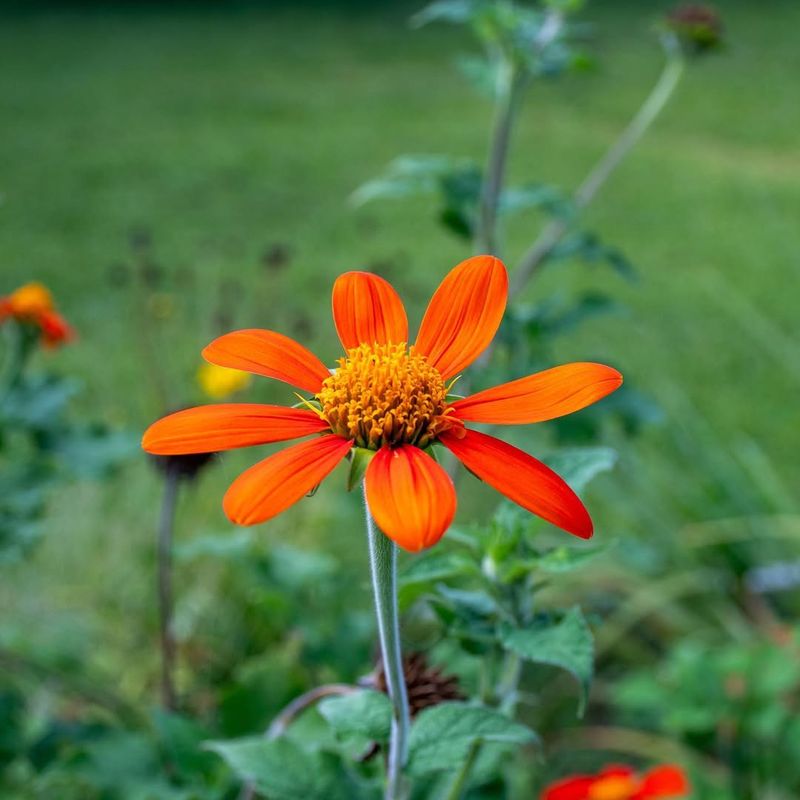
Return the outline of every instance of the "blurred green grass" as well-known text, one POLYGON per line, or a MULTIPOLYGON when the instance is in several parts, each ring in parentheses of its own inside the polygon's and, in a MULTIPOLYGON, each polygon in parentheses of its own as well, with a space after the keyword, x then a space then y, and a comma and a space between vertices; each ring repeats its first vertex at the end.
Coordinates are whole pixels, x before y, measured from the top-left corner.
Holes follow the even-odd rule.
MULTIPOLYGON (((338 354, 329 312, 329 289, 338 272, 367 265, 394 280, 416 321, 439 278, 466 252, 437 228, 427 201, 388 203, 354 211, 345 202, 349 193, 399 153, 447 152, 483 158, 489 106, 464 83, 451 61, 472 44, 450 28, 407 29, 411 5, 390 5, 380 10, 307 8, 83 9, 7 15, 1 28, 0 112, 4 121, 0 154, 0 259, 4 290, 35 277, 48 283, 82 336, 77 344, 47 359, 55 368, 78 375, 86 387, 76 411, 139 430, 165 409, 154 375, 164 376, 168 406, 199 401, 193 381, 201 347, 219 331, 215 318, 221 291, 233 299, 231 326, 268 326, 297 336, 330 361, 338 354), (143 317, 141 291, 134 287, 131 236, 144 231, 152 238, 152 259, 166 271, 157 291, 164 318, 143 317), (270 269, 263 255, 277 244, 290 248, 289 265, 270 269)), ((528 293, 528 300, 566 286, 603 285, 630 306, 629 316, 599 319, 559 341, 561 360, 603 359, 622 368, 631 384, 657 398, 666 420, 625 446, 620 471, 598 482, 589 500, 601 534, 669 535, 687 523, 716 516, 795 510, 800 432, 797 425, 800 175, 797 30, 800 10, 794 3, 722 3, 730 45, 723 54, 692 66, 674 102, 604 191, 587 220, 605 239, 620 246, 642 272, 635 286, 574 265, 553 267, 528 293)), ((142 458, 109 484, 81 485, 54 497, 45 540, 32 562, 8 569, 0 596, 22 628, 36 620, 43 633, 75 617, 113 663, 152 636, 151 543, 161 488, 142 458)), ((598 69, 532 90, 516 136, 511 176, 574 185, 626 122, 657 76, 661 59, 651 31, 661 4, 596 3, 589 6, 598 69)), ((303 503, 260 531, 264 540, 319 546, 363 576, 358 498, 341 494, 341 475, 323 486, 314 502, 303 503)), ((183 499, 181 531, 227 530, 219 502, 226 483, 252 456, 236 454, 183 499)), ((516 255, 537 230, 532 221, 519 221, 510 230, 510 252, 516 255)), ((286 392, 262 382, 250 397, 283 400, 286 392)), ((213 576, 180 573, 183 592, 213 576)), ((479 493, 464 518, 485 513, 487 493, 479 493)), ((141 664, 119 679, 140 680, 141 664)))

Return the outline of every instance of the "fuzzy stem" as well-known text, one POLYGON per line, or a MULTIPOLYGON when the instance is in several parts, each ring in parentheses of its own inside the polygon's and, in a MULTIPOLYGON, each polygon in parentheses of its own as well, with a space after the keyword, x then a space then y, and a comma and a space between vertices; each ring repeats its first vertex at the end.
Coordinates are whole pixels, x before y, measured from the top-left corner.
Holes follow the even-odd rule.
POLYGON ((401 652, 397 595, 397 547, 376 526, 370 512, 365 491, 364 496, 366 522, 372 584, 377 618, 381 655, 388 693, 393 709, 388 759, 385 800, 398 800, 404 796, 402 772, 407 756, 407 743, 410 726, 410 715, 401 652))
MULTIPOLYGON (((663 109, 677 86, 684 70, 684 60, 679 46, 672 37, 665 37, 663 45, 667 54, 667 60, 657 82, 644 102, 623 132, 597 163, 575 192, 572 201, 576 211, 581 211, 590 204, 599 190, 644 134, 663 109)), ((569 222, 558 218, 546 226, 537 239, 524 255, 519 265, 512 275, 509 296, 513 296, 521 291, 560 241, 569 228, 569 222)))
POLYGON ((165 486, 158 531, 157 556, 160 648, 161 652, 161 704, 167 709, 172 710, 176 709, 176 694, 174 682, 175 644, 172 620, 173 612, 172 551, 176 503, 180 481, 179 471, 172 465, 168 465, 165 476, 165 486))

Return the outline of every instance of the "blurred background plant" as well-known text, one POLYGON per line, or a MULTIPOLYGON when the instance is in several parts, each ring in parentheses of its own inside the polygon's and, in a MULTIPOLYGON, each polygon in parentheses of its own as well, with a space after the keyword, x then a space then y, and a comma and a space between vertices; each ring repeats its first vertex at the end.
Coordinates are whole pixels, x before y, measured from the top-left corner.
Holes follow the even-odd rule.
MULTIPOLYGON (((473 388, 564 361, 592 358, 619 366, 633 390, 564 422, 520 432, 518 442, 582 485, 599 528, 596 543, 581 547, 501 506, 468 476, 457 524, 436 550, 404 564, 405 644, 491 709, 485 745, 464 737, 437 757, 460 765, 454 773, 419 767, 421 797, 454 790, 472 797, 534 797, 549 782, 619 760, 643 768, 670 761, 687 767, 698 799, 790 800, 800 791, 796 762, 798 542, 796 390, 800 369, 795 328, 798 185, 795 4, 772 0, 767 10, 735 0, 719 4, 725 21, 706 7, 615 3, 440 3, 367 9, 358 4, 185 6, 8 4, 0 37, 10 68, 0 78, 0 101, 7 113, 3 149, 3 293, 41 275, 81 334, 72 346, 44 354, 34 325, 25 381, 41 389, 3 407, 2 484, 25 465, 46 464, 41 479, 23 475, 2 494, 4 572, 0 588, 0 794, 13 798, 234 798, 255 757, 266 781, 276 774, 320 775, 320 784, 271 786, 267 797, 368 796, 382 768, 379 754, 359 763, 383 732, 364 553, 358 499, 329 487, 260 531, 231 530, 219 507, 223 488, 244 464, 232 453, 185 485, 174 506, 174 710, 152 710, 160 696, 156 527, 164 479, 140 457, 100 480, 126 436, 96 431, 140 430, 162 412, 198 401, 226 381, 196 376, 198 351, 218 332, 261 325, 295 335, 332 361, 336 354, 327 308, 329 283, 343 268, 366 267, 394 281, 418 315, 439 275, 470 251, 496 248, 515 270, 512 314, 473 388), (278 742, 251 741, 251 763, 228 740, 259 735, 292 700, 319 685, 361 686, 300 713, 278 742), (66 391, 66 379, 40 377, 45 364, 84 383, 84 392, 66 391), (49 395, 50 380, 60 388, 34 423, 23 423, 49 395), (80 430, 83 445, 68 458, 62 445, 80 430), (449 55, 476 48, 479 52, 446 69, 449 55), (594 632, 594 679, 589 680, 588 632, 594 632), (512 709, 521 725, 497 735, 512 709), (94 479, 62 482, 73 469, 94 479), (223 759, 200 748, 210 738, 223 759)), ((424 722, 434 742, 456 697, 419 669, 418 689, 446 702, 424 722)), ((276 387, 259 380, 237 388, 246 400, 277 401, 276 387)))

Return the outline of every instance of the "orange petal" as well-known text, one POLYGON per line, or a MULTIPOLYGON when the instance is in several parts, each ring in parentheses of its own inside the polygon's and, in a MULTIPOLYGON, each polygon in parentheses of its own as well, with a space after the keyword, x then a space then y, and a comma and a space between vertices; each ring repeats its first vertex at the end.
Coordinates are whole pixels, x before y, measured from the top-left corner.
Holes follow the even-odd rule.
POLYGON ((141 446, 148 452, 160 455, 174 455, 213 452, 292 439, 323 431, 330 427, 318 415, 308 409, 295 409, 274 405, 246 404, 219 404, 191 408, 174 413, 157 421, 146 430, 141 446))
POLYGON ((642 800, 653 798, 682 797, 688 795, 690 786, 685 774, 679 767, 671 765, 664 765, 655 768, 646 773, 642 780, 641 786, 636 797, 642 800))
POLYGON ((541 800, 586 800, 589 796, 589 791, 595 783, 595 778, 590 776, 580 775, 560 780, 551 784, 544 790, 541 800))
POLYGON ((415 347, 418 352, 426 356, 446 379, 457 374, 476 359, 487 347, 497 331, 506 306, 508 281, 505 265, 493 256, 476 256, 460 263, 446 277, 433 295, 421 324, 415 347))
POLYGON ((292 446, 269 457, 242 473, 229 488, 224 498, 223 507, 230 520, 238 525, 254 525, 265 521, 279 514, 305 495, 325 478, 345 456, 352 446, 352 441, 331 434, 292 446))
POLYGON ((554 525, 582 538, 590 538, 593 531, 592 522, 582 502, 562 478, 542 463, 520 450, 491 436, 471 430, 465 430, 462 439, 450 432, 440 434, 440 439, 470 471, 511 500, 554 525))
POLYGON ((456 508, 456 497, 452 479, 436 461, 416 446, 403 445, 396 448, 382 447, 368 464, 365 476, 366 497, 372 515, 379 528, 403 549, 414 552, 432 546, 440 539, 452 521, 456 508))
POLYGON ((615 369, 600 364, 579 362, 563 365, 479 392, 453 404, 457 417, 462 420, 496 424, 523 424, 539 422, 556 418, 575 412, 590 405, 616 390, 623 382, 622 375, 615 369))
POLYGON ((212 364, 244 371, 277 379, 315 394, 320 390, 322 383, 331 374, 324 364, 310 351, 292 339, 276 332, 258 329, 248 329, 228 333, 214 340, 203 351, 203 357, 212 364))
POLYGON ((341 275, 334 283, 332 298, 334 323, 341 342, 346 350, 356 347, 360 344, 398 344, 408 341, 408 325, 406 313, 399 295, 387 281, 372 273, 353 271, 341 275))

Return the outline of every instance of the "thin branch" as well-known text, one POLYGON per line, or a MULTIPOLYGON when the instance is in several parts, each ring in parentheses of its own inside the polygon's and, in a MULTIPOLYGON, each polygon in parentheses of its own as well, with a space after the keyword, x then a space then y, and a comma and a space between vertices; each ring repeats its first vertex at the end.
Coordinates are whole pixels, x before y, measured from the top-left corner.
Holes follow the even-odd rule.
MULTIPOLYGON (((594 167, 574 193, 572 202, 575 209, 580 212, 590 204, 600 189, 642 137, 663 109, 675 90, 683 73, 685 63, 679 46, 670 35, 661 40, 668 58, 654 87, 627 127, 594 167)), ((512 275, 509 293, 509 299, 522 290, 561 240, 570 227, 568 221, 559 219, 553 221, 545 227, 538 238, 523 256, 519 265, 512 275)))
POLYGON ((173 625, 172 551, 176 503, 181 478, 178 470, 174 464, 168 463, 166 467, 164 493, 159 524, 157 546, 157 572, 159 615, 159 636, 161 655, 161 701, 164 709, 175 710, 177 703, 174 681, 174 669, 176 648, 173 625))
MULTIPOLYGON (((514 118, 527 78, 525 71, 517 68, 509 57, 500 52, 493 54, 497 69, 495 117, 491 135, 487 163, 482 183, 479 213, 475 238, 475 253, 498 254, 497 230, 497 217, 505 176, 508 153, 514 118)), ((563 27, 563 13, 551 9, 544 20, 536 38, 531 45, 535 55, 544 51, 559 35, 563 27)))
MULTIPOLYGON (((294 720, 305 710, 326 697, 350 694, 359 690, 358 686, 347 684, 326 684, 310 690, 291 701, 273 720, 265 732, 264 737, 268 740, 273 740, 283 735, 294 720)), ((238 800, 253 800, 256 794, 256 788, 254 782, 247 782, 242 788, 238 800)))
POLYGON ((305 710, 320 700, 330 696, 341 696, 351 694, 360 690, 358 686, 347 684, 327 684, 315 688, 298 697, 286 706, 273 720, 266 732, 266 738, 271 740, 283 735, 294 720, 305 710))

